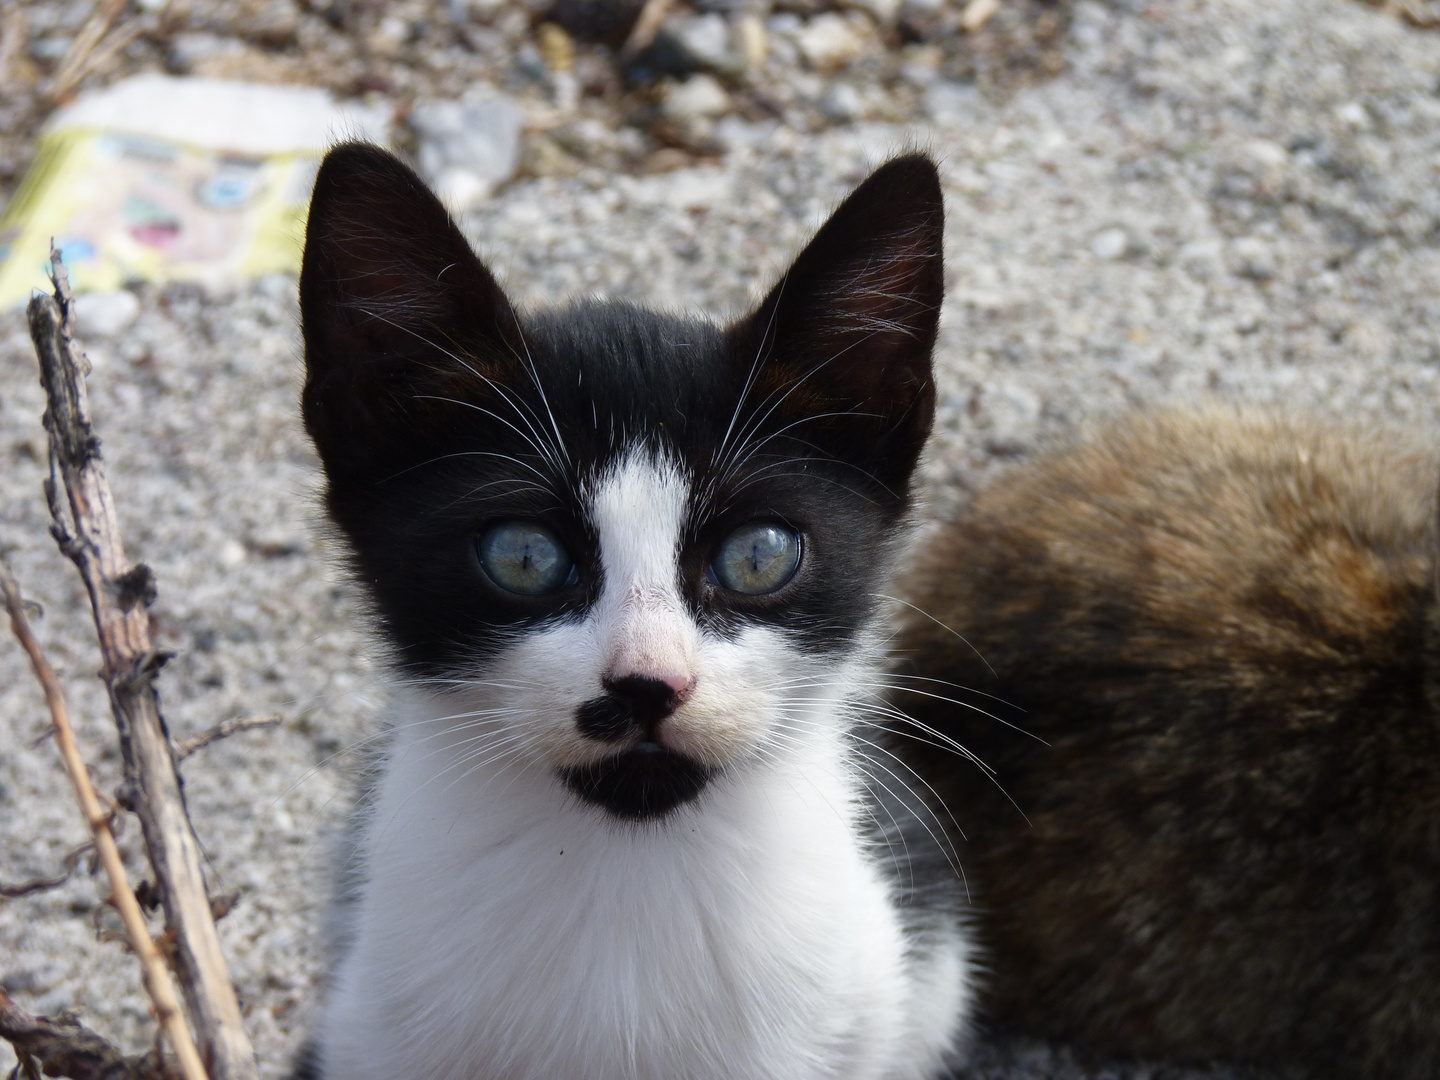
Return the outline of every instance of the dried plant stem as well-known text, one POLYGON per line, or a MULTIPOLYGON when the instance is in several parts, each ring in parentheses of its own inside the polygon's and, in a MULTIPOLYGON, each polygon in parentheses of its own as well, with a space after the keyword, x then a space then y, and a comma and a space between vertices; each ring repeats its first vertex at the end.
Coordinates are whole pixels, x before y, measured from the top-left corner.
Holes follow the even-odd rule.
POLYGON ((71 880, 76 870, 85 857, 94 851, 94 841, 79 846, 68 853, 63 861, 63 871, 59 874, 49 877, 37 878, 11 885, 0 884, 0 899, 14 899, 36 892, 58 888, 71 880))
POLYGON ((191 737, 177 741, 175 748, 176 757, 182 760, 215 742, 245 731, 280 725, 284 719, 280 716, 258 716, 226 720, 203 732, 191 737))
POLYGON ((153 681, 167 657, 151 648, 147 607, 155 598, 153 574, 142 564, 132 566, 125 556, 113 499, 90 420, 84 377, 89 365, 72 339, 72 296, 58 250, 51 255, 55 296, 36 296, 29 305, 28 317, 47 401, 44 420, 50 443, 51 475, 45 486, 54 534, 61 549, 77 566, 89 594, 103 660, 103 673, 119 735, 127 781, 120 800, 138 816, 174 946, 176 969, 202 1056, 213 1080, 258 1080, 258 1070, 217 933, 200 863, 200 849, 187 813, 172 746, 159 709, 153 681))
POLYGON ((163 958, 147 928, 142 910, 130 886, 111 828, 108 814, 96 794, 73 734, 63 691, 28 623, 19 589, 8 567, 0 560, 0 587, 14 634, 24 648, 44 692, 54 728, 57 744, 111 886, 113 903, 120 915, 131 945, 142 965, 145 985, 160 1024, 168 1036, 185 1080, 209 1080, 190 1032, 163 958))
POLYGON ((128 1058, 101 1037, 68 1015, 55 1019, 34 1016, 17 1007, 0 988, 0 1036, 11 1043, 20 1059, 20 1068, 12 1075, 38 1079, 41 1075, 79 1080, 172 1080, 174 1073, 156 1052, 128 1058))
POLYGON ((673 0, 646 0, 644 5, 623 47, 623 55, 632 57, 649 47, 654 41, 673 5, 673 0))
POLYGON ((69 94, 84 76, 91 53, 104 37, 114 21, 125 7, 128 0, 100 0, 95 10, 74 39, 51 83, 48 96, 56 102, 69 94))

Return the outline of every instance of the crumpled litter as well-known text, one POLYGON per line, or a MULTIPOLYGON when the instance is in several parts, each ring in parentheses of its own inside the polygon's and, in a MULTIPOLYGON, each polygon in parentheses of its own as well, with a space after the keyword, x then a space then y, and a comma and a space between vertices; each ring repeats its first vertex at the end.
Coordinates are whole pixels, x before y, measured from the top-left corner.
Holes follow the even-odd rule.
POLYGON ((39 139, 35 161, 0 219, 0 310, 26 302, 34 289, 44 289, 51 239, 61 251, 76 291, 117 289, 136 281, 191 281, 214 286, 276 272, 298 271, 306 212, 317 165, 328 146, 346 137, 388 142, 391 108, 338 103, 320 88, 255 84, 149 74, 137 76, 83 97, 55 114, 39 139))

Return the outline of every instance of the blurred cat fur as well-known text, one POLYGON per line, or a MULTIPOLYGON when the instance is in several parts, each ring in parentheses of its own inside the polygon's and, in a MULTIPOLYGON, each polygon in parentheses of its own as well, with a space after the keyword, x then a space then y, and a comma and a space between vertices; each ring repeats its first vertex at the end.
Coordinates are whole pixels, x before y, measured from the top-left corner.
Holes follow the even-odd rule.
POLYGON ((919 720, 968 747, 995 775, 985 784, 973 764, 916 754, 968 837, 960 849, 980 910, 991 966, 987 1013, 992 1022, 1127 1055, 1298 1067, 1307 1076, 1401 1079, 1440 1076, 1440 726, 1437 722, 1436 457, 1425 445, 1276 415, 1219 409, 1136 415, 1083 444, 1008 471, 962 515, 932 534, 913 564, 902 595, 929 615, 910 612, 898 644, 910 675, 972 688, 957 708, 954 689, 919 680, 902 704, 919 720))

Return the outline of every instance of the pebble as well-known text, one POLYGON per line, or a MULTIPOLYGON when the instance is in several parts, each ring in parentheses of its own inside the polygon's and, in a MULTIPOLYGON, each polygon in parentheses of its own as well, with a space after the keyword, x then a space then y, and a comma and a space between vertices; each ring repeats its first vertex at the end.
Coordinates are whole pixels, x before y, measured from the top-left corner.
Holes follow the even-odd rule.
POLYGON ((1091 251, 1097 258, 1107 261, 1114 261, 1124 257, 1130 247, 1130 239, 1125 229, 1113 227, 1101 231, 1092 238, 1090 245, 1091 251))
POLYGON ((719 70, 724 70, 735 65, 735 58, 731 48, 729 27, 723 16, 714 12, 694 18, 681 20, 675 19, 666 24, 666 30, 690 56, 698 66, 719 70))
POLYGON ((519 105, 507 98, 499 97, 472 103, 449 101, 419 105, 410 116, 410 124, 420 138, 418 161, 422 173, 436 188, 438 193, 456 209, 464 211, 484 200, 496 187, 513 177, 520 161, 520 140, 526 116, 519 105))
POLYGON ((111 338, 127 329, 136 319, 140 311, 140 301, 134 293, 123 290, 83 293, 76 297, 74 307, 77 329, 80 337, 111 338))
POLYGON ((835 71, 847 66, 862 54, 865 44, 848 19, 832 12, 816 16, 804 23, 795 34, 795 40, 808 64, 819 71, 835 71))
POLYGON ((217 553, 221 566, 232 569, 239 566, 247 560, 247 553, 243 544, 232 538, 222 541, 217 553))
POLYGON ((830 119, 838 123, 854 121, 863 111, 864 103, 859 91, 853 84, 845 82, 837 82, 828 90, 820 104, 821 111, 830 119))
POLYGON ((665 98, 663 109, 666 116, 673 120, 684 122, 720 116, 729 111, 730 101, 729 96, 719 81, 709 74, 699 73, 674 86, 665 98))
POLYGON ((1231 247, 1238 273, 1243 277, 1261 281, 1274 277, 1277 271, 1275 255, 1271 245, 1260 237, 1248 236, 1237 239, 1231 247))
POLYGON ((1337 106, 1334 113, 1342 122, 1356 129, 1362 129, 1369 126, 1369 119, 1368 114, 1363 104, 1357 101, 1352 101, 1337 106))

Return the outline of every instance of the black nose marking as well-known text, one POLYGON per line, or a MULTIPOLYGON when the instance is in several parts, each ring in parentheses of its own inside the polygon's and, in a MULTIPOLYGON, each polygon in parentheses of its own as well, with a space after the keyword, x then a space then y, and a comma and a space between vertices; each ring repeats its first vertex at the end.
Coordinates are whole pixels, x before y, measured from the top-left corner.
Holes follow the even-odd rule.
POLYGON ((584 702, 577 710, 576 720, 578 729, 583 736, 603 742, 616 742, 637 731, 653 739, 659 723, 673 713, 679 704, 679 696, 666 682, 642 676, 603 679, 606 695, 584 702))
POLYGON ((576 721, 578 729, 584 737, 602 742, 615 742, 623 739, 635 728, 631 712, 624 701, 609 695, 585 701, 577 710, 576 721))
POLYGON ((628 676, 620 678, 606 678, 602 683, 613 697, 628 702, 635 722, 649 733, 660 721, 673 713, 679 704, 679 697, 669 685, 661 680, 640 676, 628 676))

